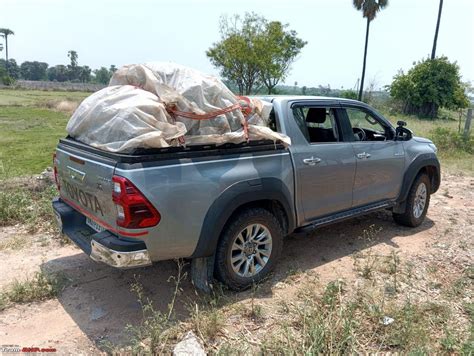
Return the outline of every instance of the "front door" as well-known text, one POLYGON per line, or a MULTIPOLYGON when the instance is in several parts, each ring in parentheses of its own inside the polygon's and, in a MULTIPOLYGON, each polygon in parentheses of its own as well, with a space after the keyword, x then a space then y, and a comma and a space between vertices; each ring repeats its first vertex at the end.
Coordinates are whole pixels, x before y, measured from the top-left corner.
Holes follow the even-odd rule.
POLYGON ((289 125, 295 130, 292 134, 293 143, 290 147, 294 161, 296 173, 297 207, 300 218, 299 224, 307 223, 319 217, 352 208, 352 191, 356 164, 351 142, 343 142, 339 121, 340 111, 337 105, 316 105, 306 102, 292 105, 289 116, 295 120, 296 125, 289 125))
POLYGON ((353 139, 352 145, 356 159, 356 172, 353 191, 353 207, 360 206, 384 200, 395 199, 398 195, 400 191, 403 178, 405 159, 404 149, 402 141, 395 141, 393 128, 383 119, 366 108, 360 107, 343 107, 344 111, 352 129, 353 139))

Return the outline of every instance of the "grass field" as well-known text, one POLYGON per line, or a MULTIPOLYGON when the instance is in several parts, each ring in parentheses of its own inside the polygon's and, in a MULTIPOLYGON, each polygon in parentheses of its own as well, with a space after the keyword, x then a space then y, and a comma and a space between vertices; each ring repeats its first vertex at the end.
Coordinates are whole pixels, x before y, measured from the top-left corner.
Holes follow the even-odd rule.
MULTIPOLYGON (((10 177, 38 174, 51 164, 51 156, 57 143, 58 139, 66 135, 65 127, 72 111, 60 107, 60 103, 66 102, 78 104, 91 93, 29 90, 14 90, 2 89, 0 93, 0 172, 3 176, 10 177)), ((394 124, 399 120, 405 120, 416 135, 431 138, 440 148, 439 153, 443 166, 451 170, 474 173, 473 137, 469 142, 464 144, 464 150, 446 139, 446 132, 453 133, 458 131, 459 122, 453 118, 434 120, 422 120, 412 116, 385 114, 394 124), (441 128, 441 131, 435 132, 435 128, 441 128)))
MULTIPOLYGON (((59 104, 63 102, 78 103, 91 94, 80 92, 62 92, 30 90, 16 90, 0 89, 0 173, 5 177, 11 177, 38 174, 51 164, 52 154, 59 138, 64 137, 66 133, 65 128, 70 115, 71 111, 58 110, 59 104)), ((439 154, 444 166, 453 170, 474 173, 474 157, 472 149, 472 135, 470 144, 471 152, 465 150, 447 143, 444 137, 448 129, 451 133, 457 132, 459 123, 455 119, 423 120, 410 116, 386 114, 393 123, 401 119, 407 121, 409 128, 413 130, 415 134, 433 139, 440 148, 439 154), (439 132, 433 132, 437 128, 446 129, 439 132)))
POLYGON ((65 129, 70 113, 54 109, 60 102, 79 102, 89 95, 90 93, 37 91, 31 90, 0 90, 0 173, 5 177, 10 177, 39 174, 47 167, 52 165, 51 161, 54 148, 60 138, 66 135, 65 129))

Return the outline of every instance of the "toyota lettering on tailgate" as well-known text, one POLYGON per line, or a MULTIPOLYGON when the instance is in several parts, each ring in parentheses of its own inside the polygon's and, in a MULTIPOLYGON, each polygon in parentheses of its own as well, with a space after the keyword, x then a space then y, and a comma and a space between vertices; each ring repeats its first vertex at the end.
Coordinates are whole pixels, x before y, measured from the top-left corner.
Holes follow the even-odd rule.
POLYGON ((81 203, 84 207, 96 213, 100 213, 103 217, 103 211, 99 201, 96 196, 82 190, 76 186, 71 184, 67 181, 63 179, 63 183, 68 196, 72 199, 76 201, 81 203))

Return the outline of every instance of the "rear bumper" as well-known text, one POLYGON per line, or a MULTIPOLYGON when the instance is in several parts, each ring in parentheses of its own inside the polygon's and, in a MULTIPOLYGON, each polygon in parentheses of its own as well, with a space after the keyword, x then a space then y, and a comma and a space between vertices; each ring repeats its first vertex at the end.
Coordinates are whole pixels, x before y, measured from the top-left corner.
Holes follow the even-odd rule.
POLYGON ((88 255, 95 261, 102 262, 113 267, 126 269, 131 268, 149 266, 151 262, 145 243, 139 240, 133 239, 120 238, 108 231, 97 232, 86 224, 86 217, 61 200, 60 198, 55 198, 52 203, 53 209, 57 218, 61 232, 70 239, 88 255))

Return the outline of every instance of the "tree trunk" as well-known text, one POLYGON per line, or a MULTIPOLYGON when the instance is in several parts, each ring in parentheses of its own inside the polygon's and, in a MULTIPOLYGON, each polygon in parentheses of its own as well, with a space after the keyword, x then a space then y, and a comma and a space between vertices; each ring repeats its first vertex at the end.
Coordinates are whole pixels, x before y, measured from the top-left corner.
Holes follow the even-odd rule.
POLYGON ((434 59, 436 54, 436 50, 438 35, 440 23, 441 16, 443 3, 443 0, 440 0, 439 7, 439 9, 437 21, 435 33, 433 45, 431 56, 431 59, 434 59))
POLYGON ((358 100, 361 101, 362 99, 363 92, 364 86, 364 82, 366 66, 366 62, 368 45, 369 31, 370 21, 371 20, 367 19, 366 36, 365 41, 365 45, 363 63, 361 82, 359 90, 358 100))
POLYGON ((6 69, 7 76, 9 76, 9 71, 8 54, 8 36, 9 35, 5 34, 5 39, 6 61, 5 65, 6 69))

